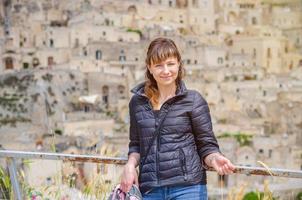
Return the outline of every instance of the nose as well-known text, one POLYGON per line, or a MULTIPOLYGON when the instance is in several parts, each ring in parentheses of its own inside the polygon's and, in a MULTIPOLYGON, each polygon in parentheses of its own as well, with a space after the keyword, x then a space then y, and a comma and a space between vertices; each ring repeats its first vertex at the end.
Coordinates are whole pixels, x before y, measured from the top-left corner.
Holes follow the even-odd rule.
POLYGON ((168 65, 166 64, 165 63, 163 70, 164 73, 169 73, 168 65))

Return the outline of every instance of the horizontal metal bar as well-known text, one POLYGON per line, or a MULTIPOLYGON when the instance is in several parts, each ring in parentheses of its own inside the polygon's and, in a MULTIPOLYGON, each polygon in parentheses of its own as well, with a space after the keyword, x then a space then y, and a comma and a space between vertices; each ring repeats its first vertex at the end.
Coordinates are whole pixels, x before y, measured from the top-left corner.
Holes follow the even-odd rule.
MULTIPOLYGON (((270 176, 282 177, 291 178, 297 178, 302 179, 302 171, 294 170, 283 169, 273 168, 269 168, 269 170, 265 168, 261 167, 242 166, 236 166, 236 168, 234 171, 234 173, 240 174, 251 175, 270 176)), ((208 169, 211 171, 216 171, 212 168, 208 169)))
POLYGON ((122 165, 126 164, 127 158, 104 157, 100 156, 86 155, 66 154, 59 153, 55 153, 35 152, 18 151, 4 150, 0 150, 0 157, 12 157, 17 158, 34 159, 38 159, 57 160, 70 161, 89 162, 98 163, 113 164, 122 165))
MULTIPOLYGON (((106 157, 89 155, 64 154, 60 153, 55 153, 33 152, 18 151, 4 150, 0 150, 0 157, 22 158, 29 159, 39 159, 58 160, 69 161, 90 162, 99 163, 112 164, 123 165, 127 163, 127 158, 106 157)), ((269 172, 266 168, 261 167, 243 166, 236 166, 234 173, 250 175, 273 176, 291 178, 298 178, 302 179, 302 171, 294 170, 283 169, 273 168, 269 168, 269 172)), ((216 171, 212 168, 209 168, 210 171, 216 171)))

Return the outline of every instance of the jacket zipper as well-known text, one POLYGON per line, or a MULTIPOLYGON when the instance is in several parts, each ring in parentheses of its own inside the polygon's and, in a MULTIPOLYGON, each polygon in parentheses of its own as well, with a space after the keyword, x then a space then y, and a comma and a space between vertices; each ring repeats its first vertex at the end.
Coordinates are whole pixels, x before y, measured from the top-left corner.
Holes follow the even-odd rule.
MULTIPOLYGON (((159 168, 159 160, 158 155, 160 151, 160 131, 162 124, 162 122, 160 127, 158 127, 158 130, 159 132, 157 137, 156 148, 157 150, 155 154, 156 156, 156 168, 157 180, 157 184, 160 185, 159 168)), ((161 107, 158 115, 158 120, 161 114, 162 110, 162 109, 167 103, 169 101, 172 99, 173 99, 177 96, 175 96, 163 103, 161 107)), ((150 100, 148 100, 148 104, 151 109, 152 110, 153 110, 152 107, 150 100)), ((160 123, 161 122, 157 121, 156 123, 160 123)), ((157 127, 158 126, 154 127, 157 128, 157 127)))
POLYGON ((184 175, 184 180, 187 181, 187 171, 186 162, 186 158, 184 152, 182 148, 179 148, 179 151, 181 155, 181 165, 182 171, 184 175))
POLYGON ((161 106, 161 107, 159 111, 158 118, 156 122, 157 123, 159 124, 160 122, 160 127, 158 127, 158 133, 156 147, 157 151, 156 152, 156 163, 157 179, 157 184, 160 185, 159 167, 159 158, 158 158, 159 156, 158 155, 160 151, 160 130, 162 126, 162 123, 159 121, 162 110, 162 108, 164 108, 167 101, 161 106))

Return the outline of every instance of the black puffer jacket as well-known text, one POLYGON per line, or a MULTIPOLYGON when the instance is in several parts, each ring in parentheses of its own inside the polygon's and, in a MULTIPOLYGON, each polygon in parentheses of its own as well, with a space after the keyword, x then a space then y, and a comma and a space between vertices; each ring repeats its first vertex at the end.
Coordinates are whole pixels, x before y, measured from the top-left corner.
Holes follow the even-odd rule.
POLYGON ((129 104, 130 116, 130 133, 129 154, 133 152, 140 153, 141 161, 144 159, 146 152, 156 129, 165 115, 166 115, 160 129, 159 136, 154 141, 143 166, 140 165, 140 171, 139 180, 141 193, 144 193, 155 187, 173 185, 189 185, 198 183, 202 183, 206 184, 206 175, 205 171, 202 167, 201 162, 208 154, 215 152, 219 152, 219 147, 216 139, 213 133, 211 119, 207 103, 201 95, 196 91, 186 89, 185 85, 182 81, 176 92, 176 96, 166 101, 161 107, 158 120, 154 118, 152 107, 148 99, 144 93, 144 82, 131 90, 134 94, 129 104))

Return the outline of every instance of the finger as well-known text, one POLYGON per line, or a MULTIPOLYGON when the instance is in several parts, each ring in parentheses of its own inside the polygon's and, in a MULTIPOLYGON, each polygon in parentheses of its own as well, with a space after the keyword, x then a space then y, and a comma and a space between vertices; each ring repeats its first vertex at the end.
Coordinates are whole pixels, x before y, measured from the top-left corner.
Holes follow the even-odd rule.
POLYGON ((231 172, 232 170, 232 174, 234 172, 235 168, 235 167, 231 162, 229 165, 228 163, 228 168, 231 172))
POLYGON ((139 186, 138 177, 137 175, 135 178, 135 185, 139 186))
POLYGON ((124 192, 128 192, 128 185, 125 183, 122 190, 124 192))
POLYGON ((125 186, 123 182, 121 182, 120 185, 121 190, 124 192, 125 190, 125 186))
POLYGON ((225 170, 225 173, 228 174, 232 174, 233 172, 226 163, 224 166, 225 170))
POLYGON ((236 166, 235 168, 235 164, 234 166, 230 160, 229 161, 228 159, 227 164, 230 170, 231 168, 232 171, 235 170, 236 166))
POLYGON ((226 169, 224 164, 221 168, 222 168, 223 175, 227 174, 226 173, 226 169))
POLYGON ((128 192, 130 189, 132 185, 132 184, 125 182, 121 183, 121 186, 120 187, 123 192, 128 192))
POLYGON ((217 171, 219 175, 223 175, 223 171, 222 167, 218 167, 217 171))

